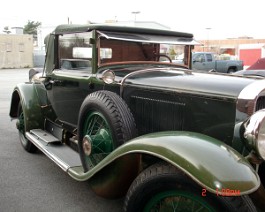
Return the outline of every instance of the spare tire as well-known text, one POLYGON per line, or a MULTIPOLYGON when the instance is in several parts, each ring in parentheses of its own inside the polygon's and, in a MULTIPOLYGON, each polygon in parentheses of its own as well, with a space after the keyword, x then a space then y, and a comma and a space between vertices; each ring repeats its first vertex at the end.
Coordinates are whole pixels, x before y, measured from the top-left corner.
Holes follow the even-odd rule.
POLYGON ((115 93, 108 91, 97 91, 87 96, 81 106, 79 114, 78 125, 78 144, 81 161, 85 172, 100 162, 105 157, 116 148, 132 138, 136 137, 137 133, 134 118, 127 105, 122 98, 115 93))

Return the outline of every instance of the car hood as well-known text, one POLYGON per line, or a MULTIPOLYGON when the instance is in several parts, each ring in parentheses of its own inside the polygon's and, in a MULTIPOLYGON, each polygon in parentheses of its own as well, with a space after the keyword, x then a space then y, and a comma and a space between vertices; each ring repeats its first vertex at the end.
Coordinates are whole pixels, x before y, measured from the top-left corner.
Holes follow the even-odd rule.
POLYGON ((242 90, 248 85, 255 82, 257 79, 251 79, 238 76, 215 74, 217 73, 207 73, 191 72, 190 70, 170 69, 166 69, 160 68, 151 70, 149 69, 136 71, 123 77, 122 82, 123 86, 132 86, 145 87, 151 89, 161 89, 165 90, 189 93, 194 93, 202 95, 208 95, 212 97, 218 97, 237 98, 242 90))

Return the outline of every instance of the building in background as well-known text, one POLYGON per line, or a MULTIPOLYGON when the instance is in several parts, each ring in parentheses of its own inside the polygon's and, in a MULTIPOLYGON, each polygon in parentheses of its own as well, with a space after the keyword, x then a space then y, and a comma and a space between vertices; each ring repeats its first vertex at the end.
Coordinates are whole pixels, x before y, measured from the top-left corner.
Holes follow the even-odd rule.
POLYGON ((243 60, 245 66, 250 66, 255 63, 258 59, 265 57, 265 41, 264 43, 252 44, 240 44, 239 47, 238 52, 240 60, 243 60))
POLYGON ((223 55, 230 55, 225 58, 229 59, 237 59, 242 60, 244 61, 244 65, 247 67, 251 65, 257 60, 260 58, 265 56, 265 39, 256 39, 249 37, 238 37, 240 38, 235 38, 219 40, 199 40, 199 42, 203 45, 199 46, 195 46, 194 51, 197 52, 212 52, 222 56, 223 55))
MULTIPOLYGON (((31 35, 26 35, 22 34, 0 34, 0 69, 7 68, 25 68, 32 67, 33 65, 33 36, 31 35)), ((14 31, 18 30, 20 29, 14 29, 16 30, 14 31)))
POLYGON ((233 56, 239 55, 239 46, 242 44, 261 44, 265 43, 265 39, 255 39, 248 37, 241 37, 239 38, 228 39, 218 40, 199 40, 199 42, 203 45, 199 46, 196 46, 194 50, 195 51, 213 52, 217 54, 226 54, 235 55, 233 56))

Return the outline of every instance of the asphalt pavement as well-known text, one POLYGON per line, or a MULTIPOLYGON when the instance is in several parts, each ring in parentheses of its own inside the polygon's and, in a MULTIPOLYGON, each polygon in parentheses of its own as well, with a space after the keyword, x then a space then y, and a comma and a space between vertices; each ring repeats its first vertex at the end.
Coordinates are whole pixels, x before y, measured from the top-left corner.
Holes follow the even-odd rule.
POLYGON ((52 212, 80 212, 84 211, 93 212, 109 211, 116 212, 122 211, 123 199, 113 200, 108 200, 97 196, 89 187, 88 183, 75 181, 43 154, 40 152, 33 154, 27 153, 22 147, 19 141, 18 133, 15 126, 16 121, 11 121, 9 115, 9 111, 11 96, 13 89, 17 83, 22 83, 28 81, 28 69, 0 69, 0 211, 3 212, 52 212))

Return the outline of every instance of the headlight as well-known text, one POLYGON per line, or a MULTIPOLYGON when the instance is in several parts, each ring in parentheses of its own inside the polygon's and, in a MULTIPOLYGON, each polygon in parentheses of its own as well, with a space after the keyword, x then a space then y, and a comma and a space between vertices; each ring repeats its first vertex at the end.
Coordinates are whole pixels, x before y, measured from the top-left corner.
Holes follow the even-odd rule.
POLYGON ((265 160, 265 109, 261 110, 260 110, 253 114, 245 123, 245 131, 244 136, 246 139, 248 143, 248 145, 255 149, 259 156, 265 160))
POLYGON ((106 84, 110 84, 114 82, 115 80, 115 76, 114 72, 110 70, 107 70, 103 72, 102 75, 102 79, 106 84))

